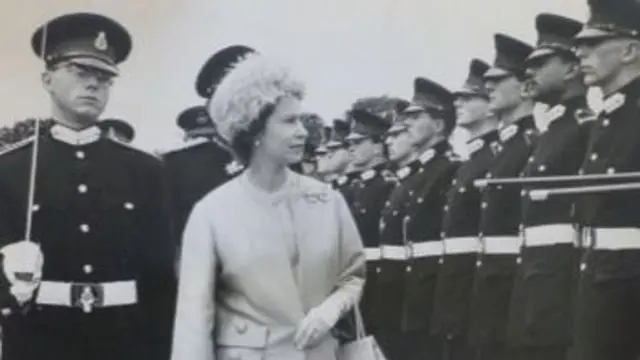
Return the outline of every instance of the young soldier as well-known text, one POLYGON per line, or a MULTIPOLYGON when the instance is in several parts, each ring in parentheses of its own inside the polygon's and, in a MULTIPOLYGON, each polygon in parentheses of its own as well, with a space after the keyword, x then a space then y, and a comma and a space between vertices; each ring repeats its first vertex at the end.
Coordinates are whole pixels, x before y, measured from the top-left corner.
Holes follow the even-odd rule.
POLYGON ((414 83, 414 104, 406 108, 401 114, 407 127, 407 135, 415 153, 411 163, 397 171, 400 183, 391 193, 382 212, 380 224, 381 261, 376 279, 379 291, 372 295, 371 306, 379 326, 378 337, 383 350, 390 360, 399 359, 439 359, 439 345, 429 333, 432 303, 439 258, 443 252, 440 232, 445 194, 457 166, 448 139, 455 126, 455 113, 452 94, 440 85, 424 78, 417 78, 414 83))
POLYGON ((51 98, 54 126, 0 156, 0 232, 4 271, 0 280, 3 338, 3 360, 74 359, 168 359, 175 292, 173 269, 174 247, 171 240, 161 161, 110 137, 101 136, 98 120, 107 104, 111 87, 118 72, 117 65, 126 59, 131 49, 131 39, 126 29, 116 22, 99 14, 75 13, 58 17, 38 28, 32 38, 32 48, 46 63, 41 82, 51 98), (32 158, 36 151, 35 194, 32 205, 29 195, 32 158), (29 256, 29 248, 41 250, 40 257, 29 256), (32 222, 25 223, 26 212, 32 212, 32 222), (37 262, 31 269, 25 268, 27 260, 37 262))
POLYGON ((490 66, 477 58, 471 61, 467 79, 462 89, 454 93, 457 112, 457 124, 469 131, 471 139, 468 143, 470 157, 458 170, 447 195, 447 202, 443 210, 445 214, 441 233, 444 243, 444 255, 438 277, 434 306, 432 332, 445 340, 445 360, 466 360, 470 358, 471 351, 466 338, 468 327, 469 298, 471 293, 478 249, 478 229, 480 218, 481 192, 473 186, 474 180, 485 176, 497 153, 498 144, 497 121, 495 117, 488 114, 488 94, 483 77, 490 66))
MULTIPOLYGON (((480 359, 507 359, 505 339, 511 293, 516 266, 516 258, 520 247, 519 232, 521 199, 519 187, 494 187, 485 191, 480 205, 481 213, 479 230, 480 246, 480 255, 478 259, 471 302, 469 337, 471 344, 477 348, 480 359)), ((532 51, 532 47, 518 40, 502 34, 495 34, 496 56, 493 67, 486 72, 484 77, 489 91, 490 109, 498 118, 501 123, 499 134, 501 150, 485 177, 511 177, 518 176, 525 164, 532 148, 536 131, 533 116, 533 103, 525 89, 525 60, 532 51)))

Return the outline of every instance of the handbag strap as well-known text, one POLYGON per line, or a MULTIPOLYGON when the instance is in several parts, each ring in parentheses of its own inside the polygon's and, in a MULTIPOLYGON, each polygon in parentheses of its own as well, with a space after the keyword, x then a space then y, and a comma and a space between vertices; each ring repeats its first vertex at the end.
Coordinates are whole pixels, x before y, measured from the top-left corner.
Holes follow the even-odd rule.
POLYGON ((360 340, 365 338, 366 337, 366 333, 364 325, 364 323, 360 309, 358 304, 357 303, 354 307, 355 326, 356 328, 356 339, 360 340))

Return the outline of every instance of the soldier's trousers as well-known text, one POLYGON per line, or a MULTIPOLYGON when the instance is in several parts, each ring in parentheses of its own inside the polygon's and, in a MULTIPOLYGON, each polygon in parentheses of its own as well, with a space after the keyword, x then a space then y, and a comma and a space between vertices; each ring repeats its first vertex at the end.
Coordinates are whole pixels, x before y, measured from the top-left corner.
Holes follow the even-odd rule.
POLYGON ((388 330, 380 330, 375 332, 375 336, 382 351, 388 360, 442 360, 442 340, 430 335, 429 329, 423 329, 411 331, 388 330))
POLYGON ((576 360, 637 360, 640 355, 640 270, 640 250, 623 250, 621 251, 593 251, 583 262, 577 298, 574 347, 576 360))

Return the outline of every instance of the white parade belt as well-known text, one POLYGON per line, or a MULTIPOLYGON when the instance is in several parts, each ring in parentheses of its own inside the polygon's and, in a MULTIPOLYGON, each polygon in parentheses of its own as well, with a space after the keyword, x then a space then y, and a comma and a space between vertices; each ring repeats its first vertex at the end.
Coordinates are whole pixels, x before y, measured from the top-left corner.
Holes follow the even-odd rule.
POLYGON ((519 254, 522 241, 520 236, 485 236, 480 238, 481 249, 483 254, 493 255, 510 254, 519 254))
POLYGON ((51 281, 42 281, 39 287, 36 303, 42 305, 48 305, 66 307, 76 307, 81 308, 86 312, 90 312, 95 308, 103 308, 137 304, 137 285, 135 280, 129 281, 122 281, 98 283, 78 283, 51 281))
POLYGON ((444 239, 444 253, 450 255, 459 254, 478 253, 480 250, 480 241, 478 237, 453 237, 444 239))
POLYGON ((572 224, 549 224, 547 225, 532 226, 524 228, 524 247, 540 247, 557 245, 562 244, 571 244, 575 246, 579 245, 579 234, 572 224))
POLYGON ((610 228, 588 227, 583 230, 584 235, 584 247, 592 247, 596 250, 610 250, 614 251, 619 250, 640 250, 640 229, 628 227, 622 228, 610 228))
POLYGON ((367 262, 368 261, 372 261, 379 260, 383 257, 381 255, 381 251, 380 247, 368 247, 364 249, 365 254, 367 262))
POLYGON ((412 242, 405 245, 381 245, 380 249, 382 259, 395 260, 406 260, 414 258, 435 257, 442 256, 444 248, 443 246, 443 242, 439 240, 433 240, 435 241, 412 242))

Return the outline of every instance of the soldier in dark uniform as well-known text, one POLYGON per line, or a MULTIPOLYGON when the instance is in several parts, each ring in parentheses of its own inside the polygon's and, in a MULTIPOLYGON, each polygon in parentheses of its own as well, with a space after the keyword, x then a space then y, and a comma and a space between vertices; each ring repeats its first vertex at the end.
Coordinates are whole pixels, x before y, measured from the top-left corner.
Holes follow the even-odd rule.
POLYGON ((113 20, 97 14, 75 13, 57 17, 39 28, 32 37, 32 48, 47 64, 41 80, 51 99, 54 127, 0 155, 0 236, 2 240, 3 272, 0 280, 3 336, 3 360, 78 359, 168 359, 175 292, 173 269, 174 246, 171 242, 170 227, 162 173, 162 163, 156 158, 109 137, 102 136, 97 122, 107 103, 108 95, 118 70, 117 65, 126 59, 131 49, 131 39, 126 29, 113 20), (28 206, 33 151, 37 153, 33 206, 28 206), (25 249, 39 247, 41 256, 25 258, 25 249), (38 259, 39 265, 26 272, 24 261, 38 259), (32 222, 25 224, 25 213, 33 213, 32 222))
MULTIPOLYGON (((483 194, 483 199, 480 205, 481 215, 479 230, 480 250, 471 299, 469 338, 470 342, 476 349, 480 359, 508 359, 505 343, 506 329, 517 256, 520 246, 520 238, 519 234, 521 198, 519 187, 513 186, 489 188, 483 194)), ((532 47, 518 40, 502 34, 495 34, 496 55, 493 67, 485 73, 486 85, 489 91, 490 109, 498 118, 501 123, 499 134, 501 150, 487 172, 486 177, 515 177, 522 171, 530 154, 534 141, 536 130, 533 117, 533 101, 527 97, 528 93, 525 84, 525 60, 532 51, 532 47)))
POLYGON ((463 88, 454 93, 457 112, 457 124, 469 131, 471 138, 467 144, 469 149, 470 157, 458 170, 447 195, 447 203, 443 209, 445 214, 442 229, 442 236, 444 244, 444 254, 438 277, 434 306, 432 332, 445 340, 444 360, 466 360, 471 358, 471 350, 467 342, 469 299, 472 288, 479 245, 478 234, 480 215, 481 192, 473 186, 474 180, 485 176, 497 153, 498 146, 497 119, 488 114, 488 93, 484 83, 483 76, 490 66, 481 60, 473 59, 470 65, 469 74, 463 88))
MULTIPOLYGON (((166 174, 171 193, 172 213, 174 221, 174 235, 180 239, 184 226, 194 204, 206 194, 240 173, 243 168, 235 159, 228 146, 217 135, 215 128, 204 107, 192 107, 182 112, 178 118, 178 125, 187 130, 188 137, 192 139, 180 147, 172 150, 163 155, 166 166, 166 174)), ((196 90, 199 96, 208 101, 213 94, 217 85, 222 79, 230 67, 242 58, 255 50, 239 45, 235 45, 223 49, 211 56, 201 69, 196 80, 196 90)))
POLYGON ((361 173, 359 182, 352 188, 350 207, 363 240, 367 257, 368 272, 370 276, 364 290, 361 308, 367 329, 371 332, 374 324, 370 323, 369 309, 367 302, 369 297, 368 290, 375 287, 375 268, 380 258, 379 227, 380 213, 389 194, 395 183, 385 177, 385 169, 387 165, 387 158, 385 154, 384 136, 391 124, 386 119, 362 110, 355 110, 354 115, 355 125, 347 139, 351 142, 355 150, 355 161, 361 165, 366 170, 361 173))
MULTIPOLYGON (((609 359, 626 360, 637 359, 640 354, 640 305, 640 223, 637 213, 640 196, 636 191, 591 195, 580 199, 576 206, 576 212, 582 225, 586 226, 584 241, 588 247, 584 254, 580 267, 581 275, 576 307, 575 344, 577 359, 586 360, 594 359, 599 360, 609 359)), ((586 85, 600 87, 603 94, 603 110, 595 121, 589 137, 586 157, 579 172, 583 174, 608 174, 640 170, 640 65, 640 4, 636 1, 609 0, 589 1, 591 15, 584 30, 576 35, 577 54, 583 71, 586 85)))
POLYGON ((101 120, 98 124, 101 129, 106 136, 110 136, 114 137, 120 141, 128 144, 132 142, 135 138, 135 131, 132 125, 125 121, 120 119, 104 119, 106 120, 101 120))
POLYGON ((423 78, 416 78, 414 85, 414 104, 406 108, 401 115, 407 127, 407 135, 414 147, 414 160, 398 171, 399 185, 391 193, 381 214, 380 225, 381 259, 376 277, 376 293, 371 295, 371 312, 376 315, 371 321, 379 324, 378 337, 382 349, 390 360, 399 359, 440 359, 439 344, 430 334, 430 320, 439 258, 442 254, 440 235, 442 220, 442 208, 445 203, 445 195, 458 164, 454 158, 448 137, 455 126, 455 113, 452 94, 438 84, 423 78))
MULTIPOLYGON (((522 221, 524 226, 522 255, 517 261, 519 266, 512 296, 511 313, 507 334, 509 343, 517 349, 519 359, 566 360, 572 336, 572 302, 575 291, 577 264, 577 233, 573 225, 571 200, 567 198, 553 198, 547 201, 531 202, 528 193, 532 186, 525 186, 522 195, 523 202, 522 221)), ((527 60, 532 92, 536 101, 549 107, 542 115, 546 128, 537 139, 537 144, 523 171, 525 177, 576 175, 585 153, 588 127, 586 120, 594 118, 587 106, 586 92, 578 62, 573 51, 573 38, 583 26, 580 22, 553 14, 541 14, 536 19, 538 38, 537 47, 527 60)))

